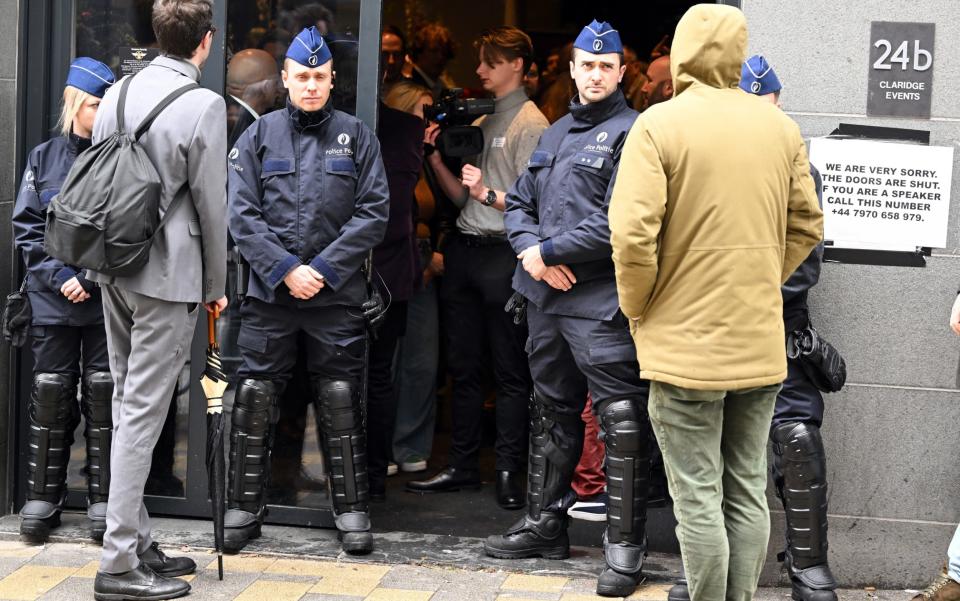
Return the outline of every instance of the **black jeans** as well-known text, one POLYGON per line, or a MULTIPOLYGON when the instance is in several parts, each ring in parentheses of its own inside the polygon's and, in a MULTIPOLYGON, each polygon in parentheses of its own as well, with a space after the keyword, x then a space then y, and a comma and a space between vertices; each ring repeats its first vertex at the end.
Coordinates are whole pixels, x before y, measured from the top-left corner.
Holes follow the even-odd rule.
POLYGON ((496 384, 496 470, 523 471, 526 459, 530 375, 524 347, 527 335, 526 324, 515 325, 504 307, 512 294, 512 277, 517 264, 516 256, 507 241, 481 245, 474 237, 454 236, 444 252, 445 274, 441 290, 441 301, 448 341, 448 367, 453 380, 453 432, 450 459, 451 465, 459 469, 477 470, 482 431, 483 377, 487 366, 492 366, 496 384))
POLYGON ((370 349, 367 400, 368 471, 371 492, 383 492, 388 464, 391 457, 394 425, 396 419, 397 401, 393 375, 394 360, 399 341, 405 332, 407 316, 407 301, 393 301, 389 308, 384 322, 377 331, 376 338, 372 340, 370 349))

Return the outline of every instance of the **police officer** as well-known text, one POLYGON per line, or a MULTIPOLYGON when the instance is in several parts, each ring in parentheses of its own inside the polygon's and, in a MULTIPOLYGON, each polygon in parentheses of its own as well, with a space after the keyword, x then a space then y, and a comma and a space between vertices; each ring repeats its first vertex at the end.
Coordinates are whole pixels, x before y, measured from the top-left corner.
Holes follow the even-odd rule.
POLYGON ((609 501, 604 547, 607 565, 598 579, 597 594, 628 597, 640 581, 646 546, 645 527, 652 438, 646 410, 648 384, 642 380, 627 320, 619 309, 607 216, 607 208, 625 139, 638 114, 628 107, 619 85, 625 71, 619 33, 608 24, 593 21, 577 37, 570 69, 578 91, 567 114, 544 132, 525 172, 507 195, 505 221, 510 242, 522 262, 516 270, 512 286, 528 300, 529 360, 534 383, 532 406, 527 514, 503 535, 490 536, 485 543, 486 554, 502 558, 544 557, 565 558, 569 553, 566 512, 577 498, 569 486, 585 437, 581 416, 589 390, 606 446, 606 470, 609 501))
MULTIPOLYGON (((835 601, 837 584, 828 565, 826 460, 820 429, 823 420, 824 404, 822 394, 806 375, 798 360, 788 357, 788 375, 777 398, 770 433, 774 455, 772 473, 776 489, 785 509, 787 546, 783 558, 791 580, 794 599, 798 601, 835 601)), ((808 291, 817 283, 820 274, 823 249, 822 244, 817 246, 782 287, 785 332, 789 333, 806 328, 810 322, 807 301, 808 291)), ((769 63, 760 54, 749 58, 742 67, 740 88, 778 105, 782 85, 769 63)), ((810 165, 819 200, 822 190, 822 180, 817 170, 810 165)))
POLYGON ((361 380, 366 346, 365 324, 360 307, 368 298, 362 263, 384 235, 388 218, 389 193, 377 138, 361 121, 332 107, 329 101, 335 75, 328 45, 314 26, 300 32, 288 48, 281 76, 289 95, 286 109, 266 114, 247 129, 229 154, 229 192, 230 232, 251 268, 250 286, 242 306, 239 338, 241 365, 232 418, 225 550, 237 551, 259 534, 264 512, 263 501, 278 398, 290 377, 296 360, 298 333, 303 336, 336 522, 345 552, 366 553, 372 550, 368 504, 369 498, 361 380))
POLYGON ((86 471, 88 478, 88 514, 93 539, 102 540, 106 527, 106 504, 109 487, 109 464, 112 423, 111 408, 113 385, 109 370, 107 346, 99 287, 87 280, 81 270, 52 258, 44 252, 44 235, 47 207, 61 186, 79 153, 90 147, 93 124, 101 98, 115 79, 109 67, 91 58, 79 57, 71 63, 64 90, 61 118, 61 135, 39 145, 30 154, 12 218, 17 247, 21 250, 27 269, 25 285, 32 309, 31 329, 34 376, 28 412, 29 434, 27 473, 27 502, 21 510, 21 535, 26 539, 41 542, 46 540, 50 529, 59 525, 73 434, 82 413, 85 419, 86 471), (82 379, 81 400, 77 407, 77 385, 82 379))

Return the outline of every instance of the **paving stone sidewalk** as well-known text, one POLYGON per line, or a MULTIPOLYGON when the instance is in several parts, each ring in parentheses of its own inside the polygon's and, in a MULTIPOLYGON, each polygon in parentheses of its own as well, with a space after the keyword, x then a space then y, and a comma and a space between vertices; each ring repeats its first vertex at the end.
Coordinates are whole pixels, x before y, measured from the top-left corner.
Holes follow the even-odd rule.
MULTIPOLYGON (((186 555, 194 559, 199 567, 197 574, 184 577, 193 586, 189 601, 237 600, 241 601, 598 601, 605 598, 594 595, 595 580, 591 578, 515 573, 489 568, 475 569, 420 564, 392 565, 375 562, 361 563, 322 558, 307 559, 278 554, 244 554, 225 557, 225 579, 217 580, 216 557, 211 551, 185 547, 167 547, 166 551, 173 555, 186 555)), ((72 601, 92 598, 92 589, 100 548, 93 544, 63 542, 34 546, 11 540, 0 540, 0 600, 72 601)), ((906 601, 911 595, 905 591, 841 591, 841 601, 906 601)), ((670 584, 662 582, 645 583, 629 600, 665 601, 670 584)), ((762 601, 782 601, 790 597, 789 589, 762 589, 756 598, 762 601)))

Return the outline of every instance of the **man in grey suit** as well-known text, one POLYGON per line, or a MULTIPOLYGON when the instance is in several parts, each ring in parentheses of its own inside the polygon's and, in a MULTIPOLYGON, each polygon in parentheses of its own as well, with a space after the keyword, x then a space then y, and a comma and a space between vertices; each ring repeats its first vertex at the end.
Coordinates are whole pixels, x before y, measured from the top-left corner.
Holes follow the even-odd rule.
MULTIPOLYGON (((147 265, 137 274, 122 278, 91 272, 88 278, 101 284, 114 386, 113 409, 114 436, 111 457, 111 480, 102 557, 94 588, 96 600, 114 600, 139 598, 166 599, 182 596, 191 589, 188 583, 172 577, 193 572, 197 565, 188 558, 169 558, 151 540, 149 516, 142 500, 152 454, 168 411, 174 386, 188 356, 200 306, 225 308, 226 248, 226 111, 222 97, 199 87, 174 100, 158 117, 140 141, 163 181, 162 211, 171 206, 177 194, 185 196, 154 241, 147 265)), ((125 104, 124 121, 130 134, 159 101, 174 90, 196 82, 213 43, 212 0, 154 0, 152 25, 163 54, 132 79, 125 104)), ((93 133, 94 143, 114 134, 119 86, 103 99, 93 133)))

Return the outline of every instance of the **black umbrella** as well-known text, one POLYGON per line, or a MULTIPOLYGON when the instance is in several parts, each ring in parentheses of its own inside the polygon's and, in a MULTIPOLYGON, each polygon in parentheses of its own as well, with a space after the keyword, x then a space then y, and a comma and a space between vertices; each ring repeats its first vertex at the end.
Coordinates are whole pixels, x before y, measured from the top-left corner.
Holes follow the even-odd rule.
POLYGON ((214 528, 215 549, 218 557, 219 580, 223 580, 223 555, 225 496, 225 478, 223 404, 223 395, 228 385, 227 378, 223 371, 219 348, 216 338, 215 321, 219 316, 219 310, 208 314, 208 344, 206 365, 200 382, 207 398, 207 427, 206 462, 214 528))

